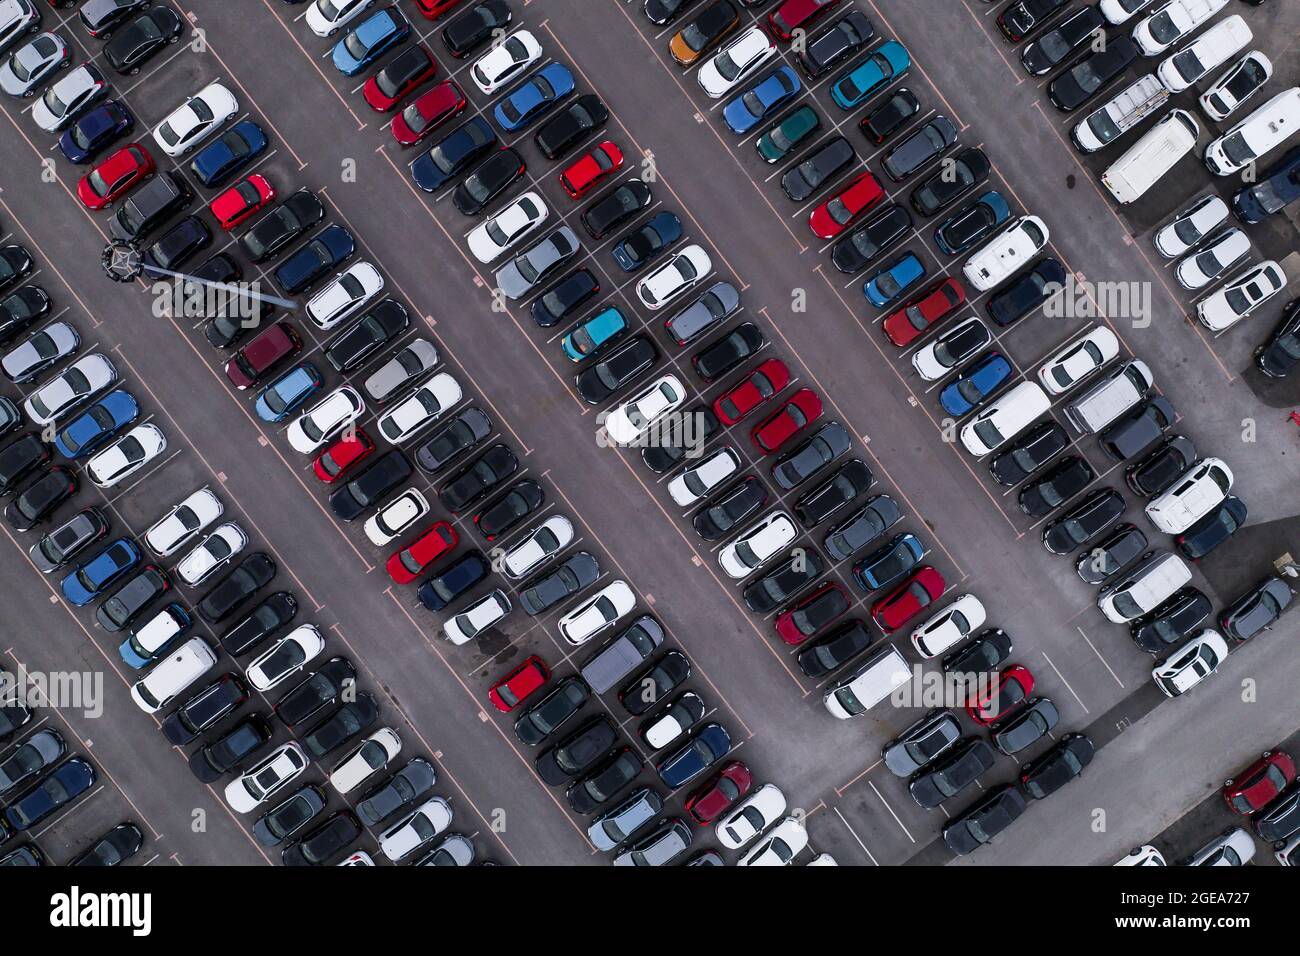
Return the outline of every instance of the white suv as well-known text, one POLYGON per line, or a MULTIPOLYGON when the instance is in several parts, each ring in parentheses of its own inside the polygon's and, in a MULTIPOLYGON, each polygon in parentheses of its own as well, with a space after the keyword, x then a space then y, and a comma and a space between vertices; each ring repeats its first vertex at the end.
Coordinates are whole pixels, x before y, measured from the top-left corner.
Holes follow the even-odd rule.
POLYGON ((778 820, 786 811, 787 801, 781 790, 775 784, 764 784, 730 810, 716 825, 715 832, 719 841, 725 848, 735 850, 745 846, 778 820))
POLYGON ((1097 325, 1086 331, 1061 349, 1038 370, 1038 377, 1045 389, 1053 395, 1060 395, 1076 385, 1083 379, 1116 357, 1119 351, 1119 343, 1116 334, 1105 326, 1097 325))
POLYGON ((365 413, 366 405, 359 393, 351 386, 343 385, 326 394, 322 399, 310 407, 290 424, 286 432, 289 443, 299 453, 308 454, 316 450, 365 413))
POLYGON ((1035 255, 1046 246, 1050 233, 1043 220, 1035 216, 1023 216, 1011 222, 970 257, 963 267, 963 273, 967 280, 976 290, 987 291, 997 286, 1030 262, 1035 255))
POLYGON ((1211 629, 1205 629, 1196 637, 1180 648, 1168 658, 1152 669, 1152 677, 1158 688, 1168 697, 1176 697, 1188 692, 1216 671, 1229 652, 1226 641, 1219 633, 1211 629))
POLYGON ((1153 244, 1158 253, 1167 259, 1175 259, 1199 243, 1227 219, 1229 212, 1227 204, 1218 195, 1210 194, 1200 198, 1183 209, 1169 222, 1158 230, 1153 238, 1153 244))
POLYGON ((1169 0, 1156 8, 1135 26, 1131 35, 1142 53, 1147 56, 1156 56, 1187 36, 1225 7, 1230 0, 1169 0))
POLYGON ((305 12, 303 19, 310 30, 319 37, 328 37, 334 35, 342 27, 355 19, 373 4, 374 0, 314 0, 305 12))
POLYGON ((269 690, 301 670, 324 650, 325 642, 318 628, 311 624, 301 624, 247 665, 246 675, 250 684, 259 692, 269 690))
POLYGON ((386 439, 394 444, 401 444, 432 424, 448 409, 460 401, 463 393, 460 385, 452 376, 441 371, 425 381, 401 401, 378 418, 377 427, 386 439))
POLYGON ((470 75, 474 83, 484 94, 489 95, 500 89, 541 58, 542 46, 528 30, 520 30, 504 38, 474 63, 470 70, 470 75))
POLYGON ((562 616, 558 623, 559 631, 568 643, 576 646, 582 644, 614 624, 621 618, 631 612, 636 602, 635 594, 625 581, 616 580, 578 603, 562 616))
POLYGON ((776 556, 796 538, 797 531, 793 522, 785 512, 777 511, 766 516, 735 540, 721 550, 718 560, 724 572, 733 579, 743 579, 776 556))
POLYGON ((1188 88, 1247 45, 1253 38, 1252 32, 1241 15, 1233 15, 1218 23, 1191 43, 1171 55, 1158 65, 1157 74, 1164 85, 1172 94, 1188 88))
POLYGON ((777 48, 761 26, 754 25, 738 35, 701 66, 697 74, 699 85, 708 97, 717 99, 725 95, 751 76, 768 60, 777 55, 777 48))
POLYGON ((238 102, 228 89, 215 81, 204 88, 170 113, 166 118, 153 132, 156 143, 167 155, 175 157, 189 152, 226 122, 234 118, 238 112, 238 102))
POLYGON ((433 797, 392 825, 379 836, 379 848, 391 862, 398 862, 447 829, 453 818, 452 810, 447 800, 441 797, 433 797))
POLYGON ((925 659, 934 658, 967 638, 983 625, 986 619, 986 611, 981 601, 973 595, 967 594, 961 596, 942 610, 932 616, 912 632, 911 640, 918 653, 925 659))
POLYGON ((169 512, 146 531, 144 541, 158 557, 166 557, 174 553, 188 541, 219 518, 225 512, 222 502, 209 488, 205 487, 192 493, 172 508, 169 512))
POLYGON ((467 241, 471 253, 483 264, 490 264, 547 220, 550 211, 538 192, 530 191, 518 197, 499 212, 476 227, 468 234, 467 241))
POLYGON ((1234 277, 1226 284, 1198 303, 1196 307, 1198 319, 1211 331, 1222 332, 1248 316, 1264 302, 1285 288, 1287 281, 1285 273, 1276 261, 1268 260, 1250 266, 1234 277))
POLYGON ((1035 383, 1026 381, 1017 385, 997 399, 993 404, 968 421, 961 429, 960 438, 966 450, 977 457, 981 457, 991 452, 1021 432, 1050 408, 1051 402, 1041 387, 1035 383))
POLYGON ((290 742, 282 745, 226 786, 225 799, 232 809, 239 813, 247 813, 255 809, 305 770, 308 764, 306 755, 298 743, 290 742))
POLYGON ((661 376, 635 396, 617 407, 606 415, 602 424, 608 438, 618 445, 628 445, 634 443, 649 431, 656 421, 682 405, 685 400, 686 392, 679 379, 672 374, 661 376))
POLYGON ((691 244, 672 255, 669 260, 656 268, 636 284, 636 294, 641 303, 653 311, 660 309, 686 292, 698 281, 712 271, 711 259, 702 247, 697 244, 691 244))
POLYGON ((374 774, 386 767, 391 760, 397 756, 401 748, 401 738, 392 728, 384 727, 371 734, 336 765, 329 775, 330 782, 341 795, 353 790, 374 774))
POLYGON ((1172 535, 1180 534, 1214 509, 1227 497, 1233 485, 1233 473, 1221 459, 1210 457, 1196 463, 1174 482, 1170 488, 1149 502, 1144 508, 1148 518, 1161 530, 1172 535))
POLYGON ((1273 74, 1272 61, 1259 50, 1252 50, 1239 60, 1200 95, 1199 102, 1203 110, 1214 120, 1223 121, 1246 100, 1264 86, 1273 74))
POLYGON ((381 547, 396 539, 416 522, 429 513, 431 509, 426 498, 418 489, 408 488, 384 505, 370 518, 365 522, 363 529, 368 540, 377 547, 381 547))
POLYGON ((511 604, 504 592, 498 588, 472 604, 461 612, 444 623, 444 635, 453 645, 462 645, 470 641, 485 629, 494 625, 505 618, 510 613, 511 604))
POLYGON ((551 558, 569 544, 574 539, 574 530, 570 520, 561 515, 552 515, 532 531, 528 536, 505 552, 502 558, 502 568, 509 577, 517 581, 551 558))
POLYGON ((176 574, 187 585, 194 587, 206 580, 247 546, 248 538, 239 526, 231 521, 219 526, 190 551, 176 566, 176 574))
POLYGON ((311 297, 305 307, 306 314, 319 329, 326 330, 331 329, 358 311, 384 288, 385 280, 373 264, 363 260, 355 263, 338 275, 327 285, 311 297))

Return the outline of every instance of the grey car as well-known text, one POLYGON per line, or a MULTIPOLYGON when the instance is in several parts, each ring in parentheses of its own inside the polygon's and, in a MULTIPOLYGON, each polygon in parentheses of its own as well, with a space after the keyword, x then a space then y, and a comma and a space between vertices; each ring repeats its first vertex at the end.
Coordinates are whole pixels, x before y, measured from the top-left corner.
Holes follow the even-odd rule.
POLYGON ((882 756, 886 768, 899 777, 907 777, 931 763, 954 745, 961 738, 962 732, 961 724, 951 711, 940 708, 931 711, 907 728, 898 736, 883 747, 882 756))
POLYGON ((24 741, 7 752, 0 760, 0 795, 9 793, 26 781, 33 778, 58 761, 66 751, 65 741, 57 731, 46 729, 33 734, 24 741))
POLYGON ((578 238, 571 228, 564 226, 557 229, 522 252, 496 273, 496 285, 503 295, 512 300, 516 300, 526 295, 537 286, 562 263, 576 253, 579 247, 578 238))
POLYGON ((882 169, 896 182, 900 182, 937 157, 956 142, 959 131, 947 117, 939 115, 915 131, 887 154, 882 162, 882 169))
POLYGON ((52 323, 34 334, 0 358, 0 369, 11 382, 21 384, 29 381, 59 361, 75 352, 80 345, 79 335, 71 325, 61 321, 52 323))
POLYGON ((48 88, 41 98, 32 105, 31 114, 34 122, 44 131, 50 133, 58 132, 67 126, 84 110, 107 92, 107 85, 101 73, 93 66, 83 65, 64 76, 48 88))
POLYGON ((0 51, 8 49, 24 35, 37 32, 41 21, 40 13, 31 0, 0 0, 0 51))
POLYGON ((740 296, 733 284, 724 281, 716 283, 693 303, 666 321, 664 327, 679 346, 683 347, 732 315, 740 307, 740 296))
POLYGON ((363 387, 373 401, 382 402, 400 391, 415 378, 434 368, 438 364, 439 356, 437 349, 430 341, 416 338, 366 379, 363 387))
POLYGON ((558 567, 540 576, 524 586, 519 593, 520 604, 530 616, 538 615, 594 583, 601 576, 598 561, 588 552, 583 551, 571 556, 558 567))
POLYGON ((597 817, 587 831, 588 838, 597 849, 605 851, 613 850, 635 832, 655 819, 663 808, 663 798, 656 792, 646 786, 633 792, 617 806, 597 817))
POLYGON ((0 66, 0 89, 11 96, 20 97, 31 97, 48 76, 68 65, 72 56, 67 43, 58 33, 46 32, 34 37, 17 48, 0 66))
POLYGON ((434 849, 417 862, 417 866, 468 866, 473 863, 475 856, 475 849, 470 839, 461 834, 453 833, 444 838, 434 849))
POLYGON ((667 866, 688 848, 692 840, 692 832, 680 818, 672 818, 655 831, 629 847, 612 861, 617 866, 667 866))

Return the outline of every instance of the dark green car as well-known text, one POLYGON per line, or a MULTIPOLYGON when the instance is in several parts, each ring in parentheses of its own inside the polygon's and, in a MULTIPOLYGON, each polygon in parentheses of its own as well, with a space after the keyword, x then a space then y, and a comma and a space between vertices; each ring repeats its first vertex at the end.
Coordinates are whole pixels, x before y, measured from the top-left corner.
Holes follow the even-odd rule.
POLYGON ((772 164, 780 161, 789 155, 792 150, 820 127, 820 118, 813 108, 805 105, 787 116, 767 130, 756 142, 756 147, 759 154, 767 163, 772 164))

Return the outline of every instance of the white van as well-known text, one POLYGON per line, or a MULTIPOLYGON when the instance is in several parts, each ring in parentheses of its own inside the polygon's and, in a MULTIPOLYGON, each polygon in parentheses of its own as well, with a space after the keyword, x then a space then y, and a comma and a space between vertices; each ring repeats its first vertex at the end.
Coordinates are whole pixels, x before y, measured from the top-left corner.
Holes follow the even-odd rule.
POLYGON ((1157 68, 1157 74, 1166 88, 1173 94, 1188 88, 1246 46, 1253 38, 1252 31, 1240 15, 1234 15, 1224 19, 1208 30, 1194 41, 1163 60, 1157 68))
POLYGON ((1149 130, 1109 167, 1102 176, 1102 182, 1118 202, 1126 204, 1136 200, 1161 178, 1182 158, 1192 150, 1199 135, 1199 126, 1189 112, 1181 109, 1173 109, 1149 130))
POLYGON ((155 713, 164 708, 179 694, 216 664, 216 656, 204 640, 195 636, 163 659, 130 689, 131 696, 138 706, 147 713, 155 713))
POLYGON ((961 442, 969 452, 977 457, 981 457, 991 452, 1022 431, 1049 409, 1051 402, 1041 387, 1036 383, 1024 381, 1005 393, 992 404, 964 425, 960 433, 961 442))
POLYGON ((1118 624, 1127 623, 1152 611, 1192 579, 1190 570, 1180 557, 1168 551, 1161 550, 1149 553, 1120 581, 1104 589, 1098 597, 1098 606, 1107 619, 1118 624))
POLYGON ((963 267, 963 274, 972 287, 979 291, 987 291, 997 286, 1031 261, 1034 256, 1046 246, 1050 233, 1044 221, 1036 216, 1024 216, 1012 221, 971 256, 963 267))
POLYGON ((905 660, 896 648, 889 645, 872 655, 848 676, 832 686, 824 696, 824 702, 827 709, 835 718, 846 719, 861 715, 884 700, 898 687, 911 680, 911 672, 905 660))
POLYGON ((1092 153, 1112 143, 1168 101, 1170 94, 1156 74, 1148 74, 1140 77, 1078 123, 1071 131, 1071 140, 1083 153, 1092 153))
POLYGON ((1232 488, 1234 477, 1232 472, 1222 459, 1211 457, 1196 463, 1179 477, 1171 487, 1145 505, 1146 515, 1158 529, 1172 535, 1181 534, 1216 508, 1225 500, 1232 488))
POLYGON ((1209 171, 1220 176, 1231 174, 1257 160, 1292 136, 1300 127, 1300 87, 1292 87, 1276 95, 1256 109, 1225 134, 1210 142, 1206 148, 1204 162, 1209 171))
POLYGON ((1082 433, 1100 431, 1142 400, 1152 386, 1153 376, 1149 366, 1140 360, 1131 360, 1107 373, 1102 379, 1079 398, 1066 405, 1064 411, 1071 424, 1082 433))

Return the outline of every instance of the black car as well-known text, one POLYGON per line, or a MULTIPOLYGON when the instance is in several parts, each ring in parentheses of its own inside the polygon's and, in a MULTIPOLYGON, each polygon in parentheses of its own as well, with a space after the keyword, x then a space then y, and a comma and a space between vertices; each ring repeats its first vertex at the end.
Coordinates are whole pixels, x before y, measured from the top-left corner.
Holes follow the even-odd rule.
POLYGON ((319 760, 371 726, 378 719, 379 709, 375 698, 367 693, 359 693, 355 700, 346 702, 301 737, 302 744, 315 759, 319 760))
POLYGON ((1025 70, 1032 76, 1045 76, 1104 27, 1106 20, 1095 6, 1086 6, 1068 15, 1049 31, 1025 46, 1021 53, 1021 61, 1025 70))
POLYGON ((1138 56, 1138 48, 1128 34, 1120 34, 1109 38, 1104 48, 1083 57, 1048 85, 1048 97, 1056 108, 1064 112, 1071 112, 1084 104, 1108 84, 1126 71, 1138 56))
POLYGON ((610 190, 590 204, 582 213, 580 219, 588 232, 594 239, 602 239, 619 225, 650 205, 653 196, 649 187, 639 179, 629 179, 610 190))
POLYGON ((462 58, 506 29, 512 21, 512 13, 506 0, 480 0, 453 18, 442 30, 442 40, 449 53, 456 58, 462 58))
POLYGON ((1300 298, 1292 300, 1284 307, 1281 320, 1267 340, 1255 350, 1255 363, 1262 372, 1272 378, 1282 378, 1291 373, 1300 361, 1300 298))
POLYGON ((575 813, 586 814, 593 812, 616 795, 636 778, 644 763, 630 748, 625 746, 612 754, 596 768, 566 788, 566 799, 575 813))
POLYGON ((706 540, 719 540, 743 522, 757 513, 768 501, 768 491, 757 478, 749 476, 731 485, 693 516, 692 524, 697 533, 706 540))
MULTIPOLYGON (((32 719, 32 710, 9 694, 8 698, 9 702, 0 702, 0 741, 7 740, 32 719)), ((6 687, 14 686, 15 677, 0 668, 0 678, 6 687)))
POLYGON ((486 577, 492 568, 479 551, 471 551, 462 555, 440 572, 426 580, 418 589, 417 596, 423 605, 430 610, 437 611, 444 609, 460 596, 486 577))
POLYGON ((418 187, 427 192, 436 192, 480 158, 496 144, 497 139, 495 131, 484 117, 477 116, 464 123, 437 141, 426 151, 410 163, 412 179, 418 187))
POLYGON ((70 866, 88 866, 107 867, 118 866, 136 854, 143 845, 143 834, 137 826, 126 821, 115 826, 96 840, 86 851, 71 862, 70 866))
POLYGON ((439 498, 443 506, 454 514, 459 514, 489 493, 518 470, 519 462, 512 450, 501 442, 490 447, 472 462, 455 473, 439 492, 439 498))
POLYGON ((542 506, 545 498, 544 492, 540 485, 531 479, 525 479, 513 485, 507 492, 485 505, 472 519, 479 532, 486 540, 491 541, 510 530, 542 506))
POLYGON ((919 99, 908 89, 900 87, 891 93, 883 102, 864 117, 859 123, 859 127, 868 140, 877 146, 882 144, 921 111, 919 99))
POLYGON ((214 741, 196 750, 189 758, 190 769, 202 783, 212 783, 228 772, 236 770, 245 761, 264 747, 273 735, 272 727, 265 717, 259 714, 252 714, 243 718, 214 741))
MULTIPOLYGON (((217 253, 186 274, 195 279, 218 285, 226 285, 237 281, 242 278, 243 273, 239 263, 225 253, 217 253)), ((198 282, 185 281, 181 284, 185 295, 191 297, 202 296, 204 287, 198 282)))
POLYGON ((650 369, 658 358, 658 352, 647 336, 636 335, 614 348, 607 356, 587 366, 574 378, 578 392, 588 404, 597 405, 632 383, 650 369))
POLYGON ((1154 655, 1162 654, 1179 644, 1210 615, 1212 604, 1209 598, 1196 588, 1188 586, 1181 589, 1148 615, 1130 624, 1130 636, 1139 648, 1154 655))
POLYGON ((403 482, 412 474, 412 468, 408 458, 401 452, 395 449, 382 455, 353 479, 330 496, 329 503, 334 515, 345 521, 353 520, 403 482))
POLYGON ((1148 542, 1146 534, 1131 524, 1124 523, 1115 526, 1107 537, 1079 557, 1075 565, 1079 577, 1087 584, 1098 586, 1103 584, 1126 566, 1146 553, 1148 542))
POLYGON ((269 637, 287 625, 295 618, 299 606, 296 597, 291 592, 279 591, 267 597, 219 639, 224 650, 233 657, 238 657, 251 651, 269 637))
POLYGON ((535 761, 538 774, 546 784, 557 785, 583 772, 613 748, 619 738, 618 731, 607 717, 597 715, 587 719, 572 733, 561 741, 539 754, 535 761))
POLYGON ((1174 423, 1176 415, 1170 403, 1162 396, 1154 396, 1123 415, 1099 434, 1101 448, 1115 460, 1122 461, 1135 457, 1160 440, 1164 433, 1174 423))
POLYGON ((676 18, 688 8, 696 4, 700 0, 645 0, 644 7, 645 16, 653 23, 660 26, 666 25, 676 18))
POLYGON ((787 197, 796 202, 802 202, 806 200, 831 178, 847 167, 857 156, 848 140, 841 136, 835 136, 808 153, 780 178, 780 186, 787 197))
POLYGON ((365 313, 351 325, 331 339, 325 350, 325 357, 332 367, 339 372, 347 372, 359 367, 377 351, 400 335, 410 325, 410 317, 407 309, 393 298, 386 298, 365 313))
POLYGON ((831 673, 846 664, 871 646, 877 637, 862 621, 854 619, 844 623, 822 637, 810 642, 800 650, 796 657, 796 662, 805 676, 816 679, 831 673))
POLYGON ((888 770, 900 777, 907 777, 936 760, 958 742, 962 734, 961 723, 951 711, 938 707, 907 728, 897 737, 885 744, 882 750, 882 760, 888 770))
POLYGON ((49 446, 42 442, 39 433, 28 431, 0 449, 0 495, 8 495, 13 493, 22 479, 36 468, 46 463, 50 457, 49 446))
POLYGON ((1174 435, 1167 438, 1143 459, 1126 469, 1125 478, 1130 489, 1143 497, 1152 498, 1166 490, 1197 461, 1197 452, 1191 440, 1181 435, 1174 435))
POLYGON ((1068 511, 1046 525, 1042 534, 1043 545, 1053 554, 1067 554, 1098 536, 1122 515, 1126 507, 1122 494, 1112 489, 1099 489, 1086 496, 1068 511))
POLYGON ((185 208, 192 202, 193 195, 188 186, 171 171, 162 170, 127 197, 109 220, 110 231, 115 239, 123 241, 141 241, 173 215, 185 208))
POLYGON ((415 464, 426 474, 435 475, 462 454, 492 434, 493 425, 488 415, 477 407, 470 407, 460 413, 448 423, 440 428, 415 451, 415 464))
POLYGON ((281 203, 259 217, 239 240, 242 249, 254 263, 260 263, 271 259, 281 253, 295 240, 324 219, 326 214, 325 208, 314 192, 308 189, 300 189, 288 197, 281 203))
POLYGON ((241 560, 238 566, 224 575, 194 607, 209 624, 216 624, 233 614, 241 604, 274 578, 277 568, 274 560, 265 553, 255 552, 241 560))
POLYGON ((930 120, 910 134, 887 152, 881 162, 881 168, 895 182, 901 182, 938 157, 957 141, 958 129, 946 116, 939 115, 930 120))
POLYGON ((691 360, 692 367, 705 382, 713 382, 740 365, 766 346, 767 341, 761 330, 753 323, 745 322, 737 326, 724 336, 694 355, 691 360))
POLYGON ((967 204, 944 219, 935 229, 936 244, 952 255, 960 254, 972 248, 1000 224, 995 210, 981 198, 967 204))
POLYGON ((870 468, 859 459, 854 459, 839 467, 834 475, 798 500, 793 507, 794 514, 806 528, 813 528, 827 520, 842 508, 850 504, 856 497, 869 489, 874 479, 870 468))
POLYGON ((195 694, 163 721, 161 729, 165 737, 173 744, 180 746, 190 743, 206 730, 234 711, 248 699, 248 687, 240 677, 227 673, 195 694))
POLYGON ((15 402, 9 398, 0 395, 0 436, 6 435, 20 426, 23 420, 23 416, 15 402))
POLYGON ((1035 697, 1027 701, 1009 717, 992 727, 992 739, 998 750, 1005 754, 1011 755, 1027 748, 1048 734, 1059 722, 1059 713, 1053 702, 1049 698, 1035 697))
POLYGON ((87 0, 78 11, 79 18, 90 35, 101 40, 107 40, 116 28, 132 15, 148 7, 151 0, 87 0))
POLYGON ((1175 538, 1179 550, 1185 557, 1195 560, 1202 558, 1231 537, 1245 522, 1247 515, 1246 505, 1239 498, 1229 495, 1212 511, 1175 538))
POLYGON ((771 468, 772 479, 782 490, 790 490, 848 451, 851 446, 851 439, 846 428, 838 422, 828 422, 791 451, 780 457, 771 468))
POLYGON ((24 831, 30 830, 92 788, 97 778, 97 771, 89 762, 80 757, 74 757, 61 764, 34 786, 9 804, 0 820, 0 842, 9 836, 4 827, 5 822, 15 830, 24 831))
POLYGON ((145 271, 157 270, 178 271, 182 265, 211 243, 212 237, 209 228, 197 217, 189 216, 180 220, 166 231, 144 251, 145 271))
POLYGON ((588 552, 582 551, 571 555, 557 567, 520 586, 519 601, 525 612, 532 616, 540 614, 595 582, 600 576, 599 562, 588 552))
POLYGON ((42 773, 61 759, 66 752, 66 741, 56 730, 45 729, 36 732, 0 758, 0 794, 11 793, 24 783, 42 773))
POLYGON ((1096 750, 1090 738, 1080 733, 1070 733, 1065 735, 1050 749, 1034 760, 1021 766, 1020 786, 1028 796, 1034 799, 1044 799, 1080 775, 1090 763, 1096 750))
POLYGON ((946 164, 942 170, 931 175, 912 191, 909 200, 913 208, 923 216, 931 216, 988 179, 991 167, 986 155, 978 148, 968 148, 953 156, 951 165, 946 164))
POLYGON ((679 651, 669 650, 654 663, 644 668, 631 678, 618 692, 619 701, 629 713, 635 716, 643 715, 663 700, 690 677, 692 670, 689 660, 679 651))
POLYGON ((941 660, 942 669, 949 674, 977 675, 990 673, 997 670, 1009 659, 1013 649, 1012 638, 1001 628, 990 628, 983 631, 971 642, 945 655, 941 660))
POLYGON ((659 440, 642 449, 641 456, 645 465, 657 474, 662 474, 670 470, 683 460, 690 448, 701 448, 722 426, 710 407, 700 405, 692 408, 679 417, 670 419, 659 440), (689 435, 685 433, 683 423, 690 420, 695 428, 689 435))
POLYGON ((355 685, 356 675, 355 667, 346 657, 336 656, 327 661, 317 670, 284 694, 274 707, 274 713, 290 729, 306 721, 337 701, 347 688, 355 685))
POLYGON ((909 792, 918 805, 927 809, 937 807, 972 784, 995 764, 997 758, 994 750, 989 744, 979 738, 965 738, 951 748, 945 756, 912 776, 908 784, 909 792))
POLYGON ((838 20, 808 41, 803 52, 796 57, 796 61, 807 77, 814 78, 822 76, 871 41, 875 35, 875 30, 869 19, 861 11, 854 10, 838 20))
POLYGON ((1069 445, 1069 439, 1064 429, 1056 421, 1048 420, 1035 425, 1011 446, 993 458, 990 464, 990 471, 997 482, 1006 486, 1015 485, 1035 473, 1069 445))
POLYGON ((288 866, 327 865, 363 834, 362 826, 350 810, 341 810, 335 812, 300 841, 289 846, 282 853, 282 862, 288 866))
POLYGON ((164 570, 152 565, 148 565, 136 571, 113 591, 101 604, 96 613, 96 621, 105 630, 111 633, 122 629, 135 619, 156 599, 160 597, 170 589, 170 582, 164 570))
POLYGON ((826 563, 816 550, 800 548, 795 551, 777 567, 751 582, 745 588, 742 596, 747 607, 756 613, 765 614, 779 607, 816 580, 826 568, 826 563))
POLYGON ((945 825, 942 831, 943 842, 954 854, 961 855, 967 854, 987 843, 1011 825, 1025 810, 1026 800, 1013 785, 1005 785, 991 791, 982 799, 945 825))
POLYGON ((0 248, 0 290, 4 290, 15 284, 31 272, 34 265, 34 261, 31 255, 23 246, 16 244, 8 244, 0 248))
POLYGON ((530 746, 536 746, 557 730, 580 710, 590 697, 590 689, 579 676, 571 676, 557 683, 543 699, 526 710, 515 722, 514 729, 516 736, 521 742, 530 746))
POLYGON ((1057 12, 1068 3, 1068 0, 1018 0, 1003 11, 996 19, 999 29, 1010 42, 1018 43, 1031 33, 1041 28, 1057 12))
POLYGON ((569 151, 586 137, 604 126, 608 120, 609 114, 603 102, 594 94, 584 94, 570 100, 545 121, 535 134, 534 140, 540 151, 549 159, 556 160, 569 151))
POLYGON ((452 204, 464 215, 477 215, 506 189, 523 175, 527 166, 516 150, 506 147, 492 154, 471 171, 452 193, 452 204))
POLYGON ((1258 583, 1221 612, 1219 622, 1224 636, 1239 643, 1245 641, 1270 628, 1280 617, 1292 601, 1294 593, 1284 579, 1271 575, 1258 583))
POLYGON ((530 304, 530 312, 537 325, 544 328, 552 327, 574 312, 600 291, 600 285, 594 274, 584 268, 574 271, 552 285, 530 304))
POLYGON ((327 802, 325 795, 319 786, 309 784, 302 787, 258 818, 253 827, 253 835, 260 845, 271 847, 276 846, 294 835, 324 810, 327 802))
POLYGON ((15 498, 6 506, 4 514, 8 523, 18 531, 28 531, 49 519, 55 510, 76 492, 78 484, 74 473, 61 466, 54 466, 19 489, 15 498))
POLYGON ((106 61, 119 75, 133 75, 139 73, 142 66, 168 44, 177 42, 184 29, 183 21, 170 6, 163 5, 149 8, 125 26, 104 46, 103 53, 106 61))
POLYGON ((1018 503, 1021 511, 1031 517, 1038 518, 1047 515, 1081 491, 1097 477, 1094 469, 1080 456, 1068 456, 1060 460, 1039 478, 1023 487, 1018 494, 1018 503))
POLYGON ((902 511, 894 499, 887 495, 876 495, 867 501, 862 507, 829 530, 824 541, 824 547, 834 560, 844 560, 869 545, 902 518, 902 511))
POLYGON ((0 300, 0 344, 8 343, 32 323, 49 311, 51 304, 48 294, 39 286, 29 285, 18 289, 0 300))
POLYGON ((912 227, 912 216, 903 206, 894 204, 882 211, 868 222, 836 241, 832 249, 832 262, 837 270, 846 274, 857 273, 879 258, 890 247, 910 232, 912 227))
POLYGON ((387 818, 408 807, 431 790, 437 779, 435 768, 426 760, 418 757, 409 761, 386 781, 370 790, 356 805, 356 814, 366 825, 375 826, 387 818))
POLYGON ((1264 808, 1254 819, 1254 829, 1259 839, 1272 843, 1280 849, 1283 842, 1300 830, 1300 788, 1293 783, 1264 808))
POLYGON ((987 313, 996 324, 1002 327, 1010 326, 1029 314, 1061 290, 1066 280, 1065 268, 1054 258, 1046 257, 1037 261, 1027 270, 1002 290, 991 296, 986 304, 987 313))

